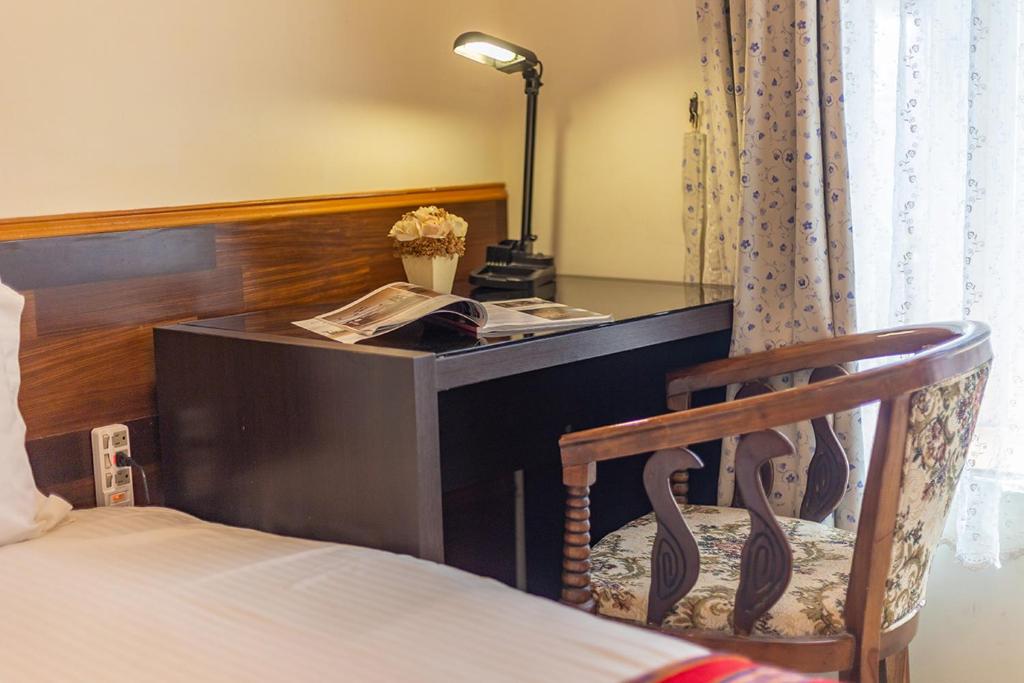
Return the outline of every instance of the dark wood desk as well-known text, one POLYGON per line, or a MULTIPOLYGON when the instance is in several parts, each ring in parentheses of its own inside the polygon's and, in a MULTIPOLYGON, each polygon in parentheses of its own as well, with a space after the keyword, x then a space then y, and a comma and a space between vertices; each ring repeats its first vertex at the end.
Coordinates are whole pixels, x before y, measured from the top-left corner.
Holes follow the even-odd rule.
MULTIPOLYGON (((530 591, 553 596, 558 584, 562 503, 557 440, 565 432, 665 412, 664 373, 670 369, 727 355, 731 319, 730 288, 562 276, 558 283, 558 301, 614 314, 616 322, 545 335, 486 341, 433 325, 416 323, 390 335, 356 345, 340 345, 289 324, 328 310, 331 306, 279 309, 157 328, 155 338, 161 441, 168 504, 207 519, 280 533, 365 545, 442 561, 512 583, 515 575, 513 471, 524 471, 526 560, 530 591)), ((648 510, 639 474, 642 458, 603 470, 594 491, 594 532, 597 537, 648 510)))

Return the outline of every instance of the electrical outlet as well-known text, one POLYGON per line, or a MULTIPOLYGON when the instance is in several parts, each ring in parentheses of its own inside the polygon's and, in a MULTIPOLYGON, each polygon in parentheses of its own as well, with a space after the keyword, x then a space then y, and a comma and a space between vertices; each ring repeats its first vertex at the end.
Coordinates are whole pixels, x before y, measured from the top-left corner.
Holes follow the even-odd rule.
POLYGON ((128 427, 121 423, 95 428, 91 431, 96 497, 97 506, 134 506, 134 499, 132 473, 130 466, 117 467, 117 454, 131 455, 128 427))

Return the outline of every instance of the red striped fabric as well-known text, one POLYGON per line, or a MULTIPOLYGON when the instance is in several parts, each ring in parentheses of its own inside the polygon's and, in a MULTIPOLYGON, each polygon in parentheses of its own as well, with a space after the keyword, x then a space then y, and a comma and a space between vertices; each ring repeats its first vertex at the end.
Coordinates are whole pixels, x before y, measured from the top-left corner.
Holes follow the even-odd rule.
POLYGON ((629 683, 832 683, 824 679, 811 679, 798 674, 756 664, 748 659, 738 656, 719 654, 713 654, 706 656, 663 667, 629 683))

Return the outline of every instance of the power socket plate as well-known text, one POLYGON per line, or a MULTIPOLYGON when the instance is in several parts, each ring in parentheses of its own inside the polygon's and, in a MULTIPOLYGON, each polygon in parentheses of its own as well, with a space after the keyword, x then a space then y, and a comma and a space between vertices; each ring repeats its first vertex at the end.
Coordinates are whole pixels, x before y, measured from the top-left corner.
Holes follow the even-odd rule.
POLYGON ((95 486, 97 506, 134 506, 133 481, 131 467, 116 467, 116 456, 119 452, 131 456, 129 429, 124 424, 113 424, 95 428, 91 432, 95 486))

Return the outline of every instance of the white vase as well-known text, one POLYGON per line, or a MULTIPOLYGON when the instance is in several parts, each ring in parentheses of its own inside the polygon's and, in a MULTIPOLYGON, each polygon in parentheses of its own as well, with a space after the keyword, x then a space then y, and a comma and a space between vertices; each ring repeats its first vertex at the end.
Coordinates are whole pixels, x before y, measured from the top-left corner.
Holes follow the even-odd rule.
POLYGON ((451 293, 459 257, 453 254, 452 256, 431 257, 419 256, 401 256, 408 282, 441 293, 451 293))

